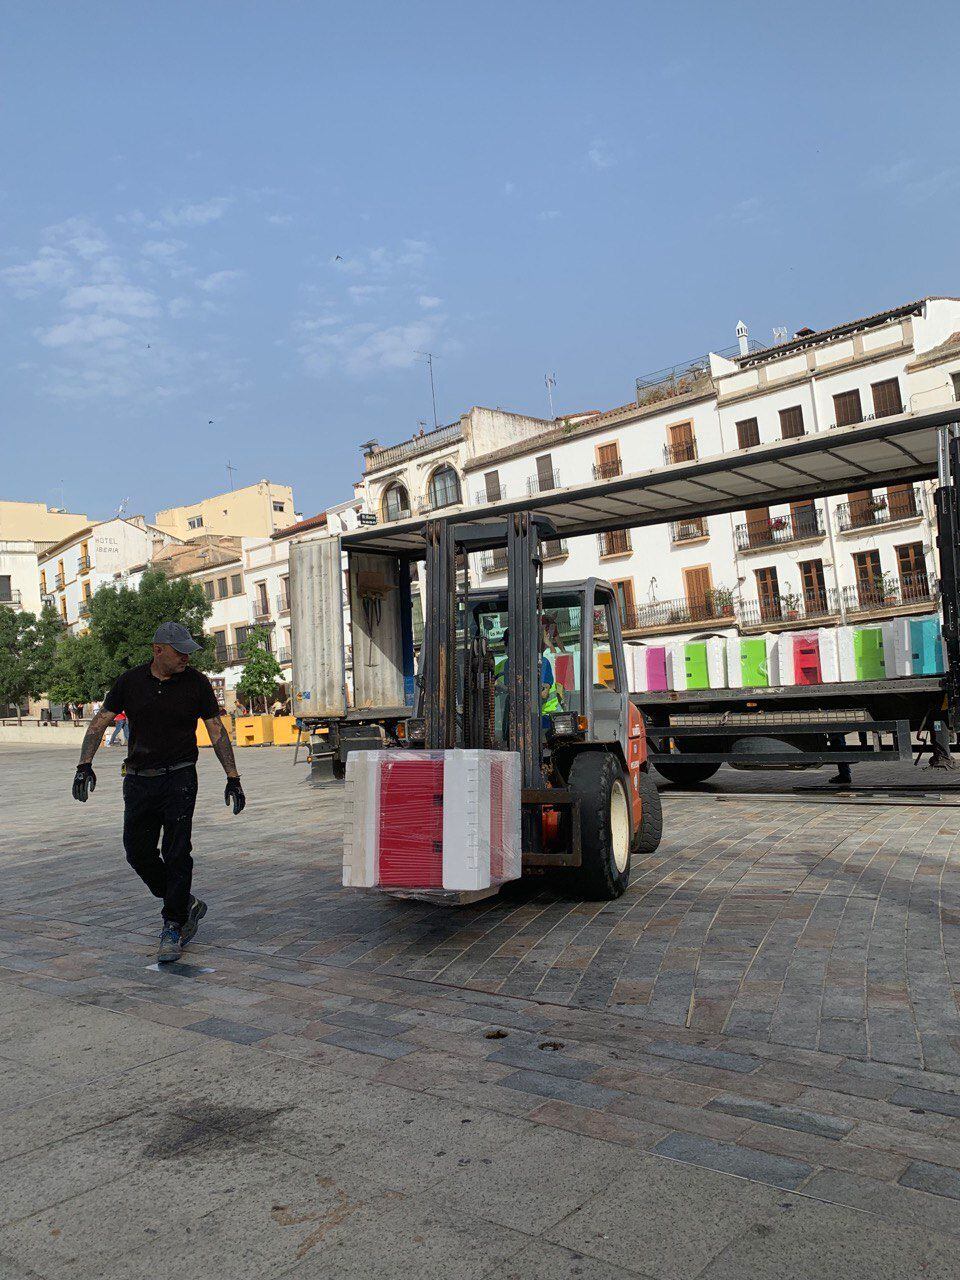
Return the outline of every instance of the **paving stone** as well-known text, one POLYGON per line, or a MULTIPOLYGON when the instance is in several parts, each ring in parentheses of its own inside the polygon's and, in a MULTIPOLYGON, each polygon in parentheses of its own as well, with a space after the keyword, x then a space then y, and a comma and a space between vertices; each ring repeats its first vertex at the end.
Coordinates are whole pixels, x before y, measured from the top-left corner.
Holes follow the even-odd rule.
POLYGON ((706 1048, 695 1044, 687 1044, 669 1041, 655 1041, 646 1046, 646 1052, 654 1055, 739 1073, 749 1073, 761 1066, 757 1059, 719 1049, 706 1048))
POLYGON ((191 1030, 204 1035, 227 1040, 239 1044, 252 1044, 264 1039, 271 1033, 265 1028, 237 1023, 221 1017, 211 1017, 192 1025, 191 1030))
POLYGON ((899 1179, 901 1185, 960 1201, 960 1174, 956 1169, 922 1161, 913 1161, 899 1179))
POLYGON ((521 1070, 508 1075, 500 1081, 502 1087, 569 1102, 582 1106, 602 1109, 620 1100, 624 1095, 617 1091, 605 1088, 580 1079, 570 1079, 530 1070, 521 1070))
POLYGON ((881 1216, 895 1223, 918 1226, 927 1230, 960 1236, 960 1217, 951 1201, 936 1194, 930 1194, 901 1185, 894 1184, 841 1171, 823 1170, 813 1176, 803 1188, 803 1195, 844 1205, 881 1216))
POLYGON ((489 1061, 502 1063, 531 1071, 583 1080, 593 1076, 597 1069, 597 1063, 575 1059, 551 1050, 541 1050, 535 1047, 508 1045, 487 1055, 489 1061))
POLYGON ((655 1147, 656 1154, 723 1172, 788 1189, 797 1188, 812 1172, 811 1167, 801 1162, 687 1133, 678 1133, 670 1135, 655 1147))
POLYGON ((333 1028, 327 1033, 317 1038, 320 1042, 383 1058, 394 1059, 400 1058, 416 1051, 416 1046, 391 1038, 348 1028, 333 1028))
POLYGON ((710 1110, 715 1110, 764 1123, 838 1140, 854 1128, 856 1121, 849 1120, 823 1113, 817 1113, 773 1102, 743 1098, 728 1094, 717 1097, 705 1105, 710 1110))
POLYGON ((960 1094, 947 1094, 920 1088, 902 1087, 893 1094, 891 1102, 898 1106, 960 1118, 960 1094))

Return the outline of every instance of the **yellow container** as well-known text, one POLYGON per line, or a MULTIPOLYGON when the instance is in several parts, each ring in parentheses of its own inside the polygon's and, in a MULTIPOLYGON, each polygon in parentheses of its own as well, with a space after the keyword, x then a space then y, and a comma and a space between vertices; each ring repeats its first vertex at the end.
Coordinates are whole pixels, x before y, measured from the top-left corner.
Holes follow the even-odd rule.
POLYGON ((237 717, 235 723, 236 743, 237 747, 271 744, 273 740, 273 729, 274 717, 267 715, 255 715, 257 716, 237 717))
MULTIPOLYGON (((211 745, 210 737, 205 724, 203 720, 197 720, 196 739, 198 747, 207 747, 211 745)), ((220 717, 229 737, 231 736, 233 727, 233 718, 229 715, 225 714, 220 717)))
POLYGON ((273 720, 273 744, 278 745, 295 745, 298 739, 298 732, 294 716, 275 716, 273 720))

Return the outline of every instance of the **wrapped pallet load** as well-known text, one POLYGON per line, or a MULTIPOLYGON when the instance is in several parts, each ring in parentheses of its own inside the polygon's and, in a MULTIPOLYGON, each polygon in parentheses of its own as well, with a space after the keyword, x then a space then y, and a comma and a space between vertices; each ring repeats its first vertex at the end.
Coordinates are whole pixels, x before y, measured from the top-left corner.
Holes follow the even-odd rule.
POLYGON ((707 660, 709 683, 711 688, 718 689, 727 687, 726 643, 723 637, 713 636, 706 640, 707 660))
POLYGON ((356 751, 347 757, 343 859, 343 885, 351 887, 379 888, 386 892, 433 895, 442 900, 446 895, 494 893, 501 884, 521 876, 520 801, 520 759, 517 753, 476 750, 356 751))
POLYGON ((624 646, 624 656, 629 692, 647 692, 647 672, 646 657, 647 647, 641 643, 632 643, 626 642, 624 646))
POLYGON ((747 637, 729 637, 726 642, 727 685, 731 688, 762 688, 776 682, 771 676, 771 671, 779 669, 775 659, 775 638, 772 634, 747 637))

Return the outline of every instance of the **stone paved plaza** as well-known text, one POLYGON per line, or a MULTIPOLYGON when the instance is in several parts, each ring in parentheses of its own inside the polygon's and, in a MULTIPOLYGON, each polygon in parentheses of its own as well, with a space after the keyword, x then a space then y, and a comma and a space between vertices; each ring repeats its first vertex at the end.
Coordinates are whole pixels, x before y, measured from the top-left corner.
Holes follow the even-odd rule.
POLYGON ((157 908, 125 864, 119 841, 119 750, 99 755, 100 787, 85 807, 69 799, 73 755, 58 749, 0 747, 0 873, 0 1278, 398 1276, 543 1278, 950 1277, 960 1275, 960 810, 955 792, 940 803, 843 804, 780 791, 819 779, 724 778, 696 793, 664 788, 665 836, 658 853, 635 865, 630 892, 616 903, 583 903, 537 881, 476 907, 453 912, 339 888, 340 784, 311 787, 289 751, 248 749, 239 757, 250 804, 239 819, 225 810, 218 764, 204 753, 195 840, 196 887, 211 909, 182 964, 165 973, 153 969, 157 908))

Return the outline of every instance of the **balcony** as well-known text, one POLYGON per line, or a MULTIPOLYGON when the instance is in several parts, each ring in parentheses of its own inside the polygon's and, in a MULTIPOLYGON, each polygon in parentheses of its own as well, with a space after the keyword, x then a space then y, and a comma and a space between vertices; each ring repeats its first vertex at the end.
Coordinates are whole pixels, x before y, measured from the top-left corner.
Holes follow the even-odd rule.
POLYGON ((65 585, 64 575, 60 573, 57 573, 55 579, 55 586, 57 590, 63 590, 65 585))
POLYGON ((220 645, 215 650, 215 659, 218 665, 223 666, 237 665, 243 661, 240 645, 220 645))
POLYGON ((698 517, 690 519, 671 523, 671 543, 680 544, 700 540, 709 536, 705 518, 698 517))
POLYGON ((623 630, 667 629, 714 624, 732 625, 734 621, 734 607, 727 594, 718 591, 709 594, 701 600, 678 599, 652 602, 625 611, 623 617, 623 630))
POLYGON ((890 495, 885 493, 837 505, 836 512, 838 530, 843 533, 921 518, 923 514, 917 485, 890 495))
POLYGON ((533 495, 542 492, 549 492, 561 488, 559 471, 553 470, 549 474, 532 476, 527 478, 527 493, 533 495))
POLYGON ((632 545, 629 530, 619 530, 600 534, 597 537, 600 558, 632 554, 632 545))
POLYGON ((696 440, 689 440, 665 445, 663 451, 665 464, 671 464, 682 463, 696 460, 698 456, 696 440))
POLYGON ((566 539, 556 539, 552 540, 546 540, 542 542, 540 547, 541 557, 544 562, 548 562, 555 561, 566 558, 568 554, 568 547, 566 539))
POLYGON ((485 489, 475 491, 474 496, 474 505, 479 506, 484 506, 494 502, 498 502, 504 500, 507 496, 507 488, 501 485, 497 497, 489 497, 485 489))
POLYGON ((482 553, 480 559, 481 571, 486 574, 495 573, 503 573, 507 572, 508 556, 506 548, 497 548, 482 553))
POLYGON ((4 594, 0 594, 0 606, 5 606, 12 609, 17 610, 22 607, 22 593, 18 590, 11 590, 4 594))
POLYGON ((288 647, 281 647, 278 651, 276 656, 281 665, 287 665, 291 663, 291 649, 288 647))
POLYGON ((252 619, 255 624, 260 624, 269 623, 271 616, 269 602, 265 601, 259 601, 254 604, 252 610, 252 619))
POLYGON ((623 474, 621 459, 619 457, 614 460, 595 464, 593 467, 593 476, 595 480, 599 480, 617 478, 623 474))
POLYGON ((902 574, 899 578, 884 573, 882 580, 866 581, 842 589, 846 612, 851 615, 916 606, 928 608, 936 604, 939 595, 937 581, 931 581, 925 572, 902 574))
POLYGON ((290 611, 290 602, 289 595, 285 592, 281 592, 276 598, 276 606, 279 616, 288 615, 290 611))
POLYGON ((837 593, 834 589, 824 588, 801 596, 791 593, 742 602, 737 610, 741 627, 745 629, 766 627, 793 622, 817 622, 838 616, 840 612, 837 593))
POLYGON ((810 539, 818 539, 825 536, 823 516, 819 508, 796 511, 746 523, 735 526, 735 541, 738 551, 748 552, 810 539))
POLYGON ((438 428, 396 445, 376 450, 366 455, 365 472, 369 473, 405 460, 457 442, 463 438, 459 423, 438 428))
POLYGON ((91 561, 89 555, 83 555, 78 558, 78 573, 82 573, 89 572, 91 568, 91 561))
POLYGON ((78 613, 80 618, 87 618, 90 616, 91 606, 91 601, 87 599, 82 599, 79 604, 78 613))

